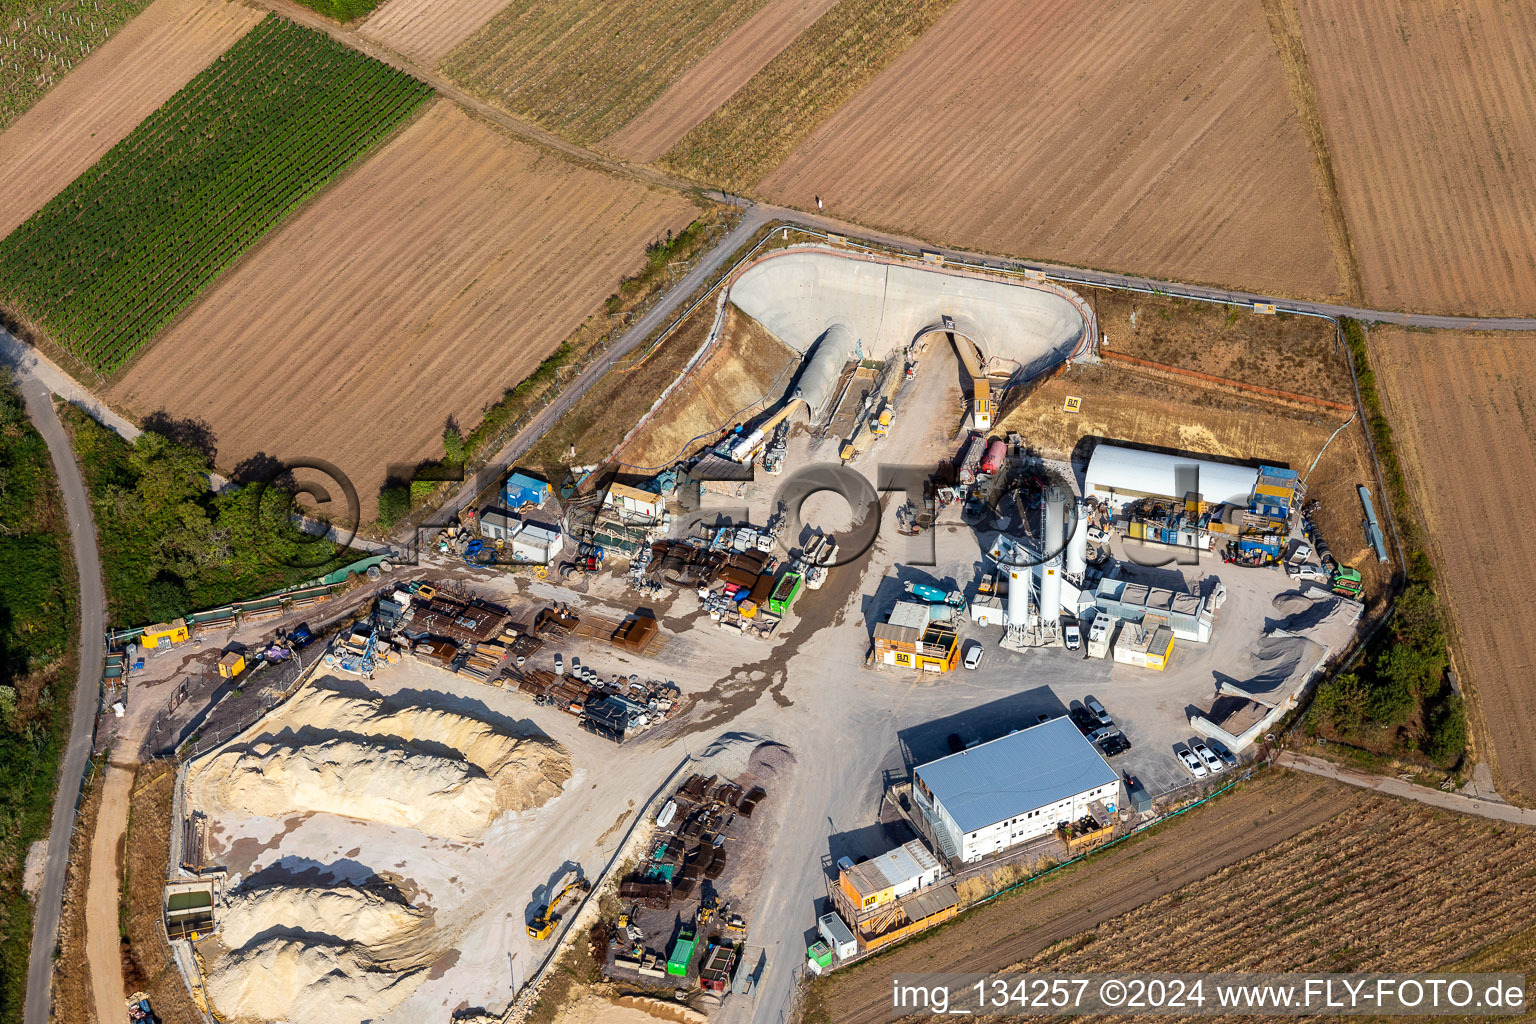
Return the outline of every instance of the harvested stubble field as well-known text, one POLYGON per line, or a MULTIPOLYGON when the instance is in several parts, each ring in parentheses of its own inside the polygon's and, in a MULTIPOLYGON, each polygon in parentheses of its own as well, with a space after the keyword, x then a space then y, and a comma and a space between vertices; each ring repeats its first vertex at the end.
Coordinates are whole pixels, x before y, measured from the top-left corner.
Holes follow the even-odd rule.
POLYGON ((864 963, 812 982, 807 999, 807 1024, 868 1024, 889 1019, 889 976, 903 972, 998 971, 1049 948, 1053 944, 1105 922, 1331 821, 1346 821, 1366 799, 1359 790, 1312 777, 1270 771, 1152 833, 1128 841, 1010 894, 864 963))
POLYGON ((1536 6, 1499 0, 1434 0, 1405 4, 1380 4, 1365 0, 1300 0, 1303 33, 1340 196, 1353 239, 1366 300, 1370 305, 1473 315, 1530 314, 1536 306, 1536 216, 1536 35, 1536 6))
POLYGON ((1450 967, 1489 949, 1485 971, 1527 971, 1533 962, 1518 940, 1531 934, 1536 902, 1536 831, 1374 796, 1324 823, 1240 862, 1227 864, 1205 877, 1005 969, 1027 972, 1223 971, 1292 972, 1426 972, 1450 967))
MULTIPOLYGON (((624 463, 641 468, 661 468, 697 449, 724 427, 740 422, 778 403, 801 363, 798 355, 751 318, 729 304, 722 332, 712 348, 653 417, 649 424, 618 456, 624 463)), ((713 318, 713 305, 707 304, 666 344, 698 347, 713 318)))
POLYGON ((425 66, 435 68, 441 58, 486 24, 507 5, 508 0, 389 0, 370 15, 359 27, 359 33, 366 38, 376 41, 425 66))
POLYGON ((1091 304, 1099 320, 1106 350, 1253 385, 1353 405, 1353 387, 1334 324, 1316 317, 1255 315, 1247 310, 1173 298, 1151 297, 1128 292, 1078 287, 1078 291, 1091 304))
POLYGON ((628 160, 645 163, 658 159, 690 130, 705 119, 839 0, 769 0, 755 15, 712 50, 626 126, 602 143, 603 147, 628 160))
MULTIPOLYGON (((763 67, 710 116, 688 132, 661 159, 663 165, 712 186, 743 190, 755 185, 817 127, 912 45, 951 7, 955 0, 841 0, 763 67)), ((796 197, 802 207, 812 203, 811 192, 796 197)), ((956 74, 957 65, 950 63, 946 70, 956 74)))
POLYGON ((1351 413, 1284 403, 1116 363, 1076 365, 1041 383, 1016 405, 1011 402, 996 432, 1015 431, 1050 457, 1065 458, 1090 437, 1110 438, 1250 462, 1255 460, 1296 469, 1306 476, 1315 458, 1318 462, 1307 479, 1309 497, 1321 500, 1316 524, 1336 557, 1361 571, 1368 595, 1373 600, 1383 592, 1391 566, 1382 566, 1369 548, 1360 523, 1363 517, 1355 486, 1365 482, 1379 501, 1360 423, 1352 424, 1329 443, 1329 438, 1351 413), (1082 399, 1081 413, 1065 413, 1064 402, 1069 395, 1082 399))
POLYGON ((0 131, 110 40, 122 24, 137 15, 147 0, 55 0, 46 3, 35 0, 6 0, 0 4, 0 131))
POLYGON ((695 63, 750 18, 765 0, 697 0, 687 3, 653 0, 637 3, 614 3, 609 0, 535 0, 512 4, 442 62, 445 71, 467 89, 508 110, 588 145, 620 129, 695 63))
POLYGON ((90 57, 0 135, 0 237, 6 236, 92 165, 261 19, 260 11, 222 0, 158 0, 92 53, 90 57))
POLYGON ((221 460, 232 465, 258 453, 326 458, 352 478, 369 519, 389 467, 442 456, 441 436, 448 417, 469 428, 486 408, 533 369, 644 260, 644 245, 689 223, 695 208, 682 198, 609 177, 521 143, 442 100, 273 235, 170 330, 148 358, 131 367, 109 396, 141 414, 161 408, 206 420, 217 434, 221 460))
POLYGON ((419 107, 431 92, 427 86, 326 36, 271 14, 0 244, 0 295, 15 316, 100 373, 114 373, 252 245, 419 107))
POLYGON ((760 193, 804 208, 819 194, 831 214, 942 243, 1284 294, 1333 295, 1342 290, 1313 158, 1263 12, 1258 5, 1174 0, 1057 3, 1052 0, 963 0, 761 181, 760 193))
POLYGON ((1536 484, 1530 468, 1536 465, 1536 351, 1528 337, 1516 335, 1435 333, 1383 329, 1371 333, 1370 354, 1397 444, 1451 614, 1458 666, 1471 687, 1475 732, 1492 742, 1491 761, 1501 793, 1526 805, 1536 803, 1536 688, 1533 684, 1536 608, 1529 599, 1529 568, 1536 563, 1536 541, 1523 517, 1536 504, 1536 484))

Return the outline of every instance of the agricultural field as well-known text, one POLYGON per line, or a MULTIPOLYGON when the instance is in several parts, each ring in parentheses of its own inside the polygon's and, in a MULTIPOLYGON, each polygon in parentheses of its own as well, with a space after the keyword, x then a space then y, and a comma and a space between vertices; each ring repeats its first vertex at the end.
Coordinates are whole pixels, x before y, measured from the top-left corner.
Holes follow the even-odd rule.
POLYGON ((1235 863, 1242 863, 1291 838, 1345 817, 1364 801, 1361 791, 1316 778, 1270 771, 1180 818, 1176 824, 1123 843, 987 905, 856 966, 813 981, 807 995, 807 1024, 872 1024, 889 1019, 889 980, 892 973, 1001 970, 1073 935, 1095 927, 1235 863))
MULTIPOLYGON (((640 433, 617 456, 629 466, 661 469, 712 440, 722 428, 743 421, 776 404, 790 384, 801 362, 798 354, 733 305, 728 305, 723 330, 708 354, 692 369, 640 433)), ((707 303, 662 346, 692 353, 701 344, 713 321, 714 305, 707 303)), ((668 356, 657 349, 661 360, 668 356)))
POLYGON ((379 4, 380 0, 296 0, 301 4, 337 21, 345 23, 367 15, 379 4))
POLYGON ((607 176, 518 141, 441 100, 368 160, 269 237, 260 249, 207 293, 107 395, 139 414, 162 408, 208 421, 218 438, 221 465, 234 465, 257 454, 326 458, 352 478, 369 519, 389 468, 441 457, 445 421, 471 429, 488 405, 524 378, 644 262, 646 246, 687 225, 697 212, 684 198, 607 176))
MULTIPOLYGON (((1425 972, 1446 968, 1530 934, 1536 905, 1536 831, 1374 796, 1324 823, 1247 859, 1227 866, 1037 955, 998 969, 1040 972, 1203 971, 1425 972)), ((1495 955, 1483 970, 1526 971, 1531 960, 1518 954, 1495 955)))
POLYGON ((1530 314, 1536 307, 1536 219, 1530 215, 1536 195, 1536 7, 1490 0, 1382 5, 1363 0, 1299 0, 1302 29, 1339 194, 1353 240, 1366 301, 1373 306, 1473 315, 1530 314))
POLYGON ((1345 288, 1325 213, 1316 165, 1264 14, 1257 5, 1177 0, 1054 3, 1049 0, 963 0, 792 152, 762 149, 735 97, 665 159, 710 181, 750 184, 771 168, 756 189, 767 198, 806 208, 818 195, 835 216, 956 246, 1286 294, 1333 296, 1345 288))
POLYGON ((105 43, 146 5, 147 0, 3 0, 0 4, 0 127, 1 131, 105 43))
POLYGON ((653 2, 620 5, 602 0, 533 0, 512 4, 443 61, 443 70, 467 89, 511 112, 587 145, 618 130, 656 98, 684 72, 749 19, 766 0, 697 0, 691 3, 653 2))
MULTIPOLYGON (((663 166, 713 186, 743 191, 753 187, 824 121, 912 45, 956 0, 842 0, 818 19, 703 121, 689 131, 660 159, 663 166)), ((797 196, 798 205, 810 206, 812 195, 797 196)))
POLYGON ((427 86, 310 30, 271 15, 0 244, 0 299, 22 322, 101 374, 113 374, 246 250, 411 113, 431 94, 427 86))
POLYGON ((101 158, 262 18, 255 9, 222 0, 156 0, 139 16, 95 50, 93 56, 0 134, 0 238, 10 233, 101 158))
POLYGON ((358 28, 360 35, 387 46, 424 67, 435 68, 440 59, 481 28, 508 4, 508 0, 389 0, 372 12, 358 28))
POLYGON ((1370 355, 1408 482, 1450 610, 1457 665, 1469 687, 1475 727, 1502 793, 1521 804, 1536 804, 1536 692, 1530 684, 1535 637, 1525 577, 1536 560, 1536 544, 1517 511, 1536 504, 1536 487, 1529 470, 1536 462, 1536 355, 1528 337, 1516 335, 1433 333, 1383 329, 1371 332, 1370 355), (1505 608, 1497 617, 1488 613, 1497 604, 1505 608))
POLYGON ((645 164, 656 160, 685 134, 712 113, 806 29, 828 11, 838 0, 770 0, 750 19, 706 55, 634 119, 600 145, 625 159, 645 164))

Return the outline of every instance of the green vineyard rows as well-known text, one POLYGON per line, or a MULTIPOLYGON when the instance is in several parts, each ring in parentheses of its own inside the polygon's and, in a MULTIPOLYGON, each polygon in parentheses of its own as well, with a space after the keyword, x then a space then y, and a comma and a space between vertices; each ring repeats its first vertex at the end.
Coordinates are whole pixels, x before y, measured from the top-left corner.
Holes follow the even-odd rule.
POLYGON ((429 87, 316 32, 271 15, 192 81, 54 199, 0 243, 0 300, 88 365, 105 374, 113 373, 264 235, 412 113, 432 93, 429 87))
POLYGON ((0 0, 0 131, 33 105, 58 79, 72 70, 147 4, 148 0, 0 0))

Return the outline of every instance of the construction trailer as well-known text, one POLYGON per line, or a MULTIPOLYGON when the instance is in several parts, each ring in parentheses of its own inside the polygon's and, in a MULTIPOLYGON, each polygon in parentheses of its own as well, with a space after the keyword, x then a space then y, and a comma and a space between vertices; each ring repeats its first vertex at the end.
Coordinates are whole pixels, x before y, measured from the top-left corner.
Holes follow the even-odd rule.
POLYGON ((156 649, 186 642, 190 637, 190 629, 184 618, 178 618, 166 623, 158 623, 145 628, 141 638, 142 646, 147 649, 156 649))
POLYGON ((1173 632, 1166 624, 1153 627, 1128 622, 1120 631, 1113 648, 1113 660, 1118 663, 1160 671, 1165 670, 1176 640, 1173 632))
POLYGON ((529 506, 542 506, 551 494, 551 487, 549 483, 519 470, 514 470, 509 476, 504 488, 504 500, 507 508, 515 510, 529 506))
POLYGON ((483 512, 478 520, 481 537, 494 541, 504 557, 499 556, 497 561, 546 565, 551 563, 563 548, 563 535, 558 527, 502 510, 490 509, 483 512))
POLYGON ((948 871, 920 840, 913 840, 873 859, 841 868, 835 881, 829 883, 830 902, 845 923, 850 927, 861 951, 870 951, 947 920, 958 911, 958 896, 948 871))
POLYGON ((230 652, 222 657, 217 664, 218 674, 222 677, 231 679, 239 675, 246 667, 244 655, 239 652, 230 652))
POLYGON ((1099 582, 1094 592, 1095 617, 1109 615, 1125 623, 1143 625, 1150 629, 1166 624, 1178 639, 1208 643, 1213 633, 1216 600, 1209 596, 1198 596, 1120 579, 1104 579, 1099 582))
POLYGON ((960 653, 958 635, 953 627, 939 622, 929 622, 921 627, 886 622, 876 624, 873 631, 874 657, 877 663, 902 668, 916 669, 927 672, 947 672, 956 669, 960 653))
POLYGON ((858 952, 858 944, 852 931, 837 913, 833 912, 821 916, 818 920, 818 932, 838 959, 842 960, 854 957, 858 952))
POLYGON ((670 953, 667 965, 667 974, 678 977, 686 977, 689 972, 696 949, 697 939, 695 931, 691 929, 684 929, 680 934, 670 953))

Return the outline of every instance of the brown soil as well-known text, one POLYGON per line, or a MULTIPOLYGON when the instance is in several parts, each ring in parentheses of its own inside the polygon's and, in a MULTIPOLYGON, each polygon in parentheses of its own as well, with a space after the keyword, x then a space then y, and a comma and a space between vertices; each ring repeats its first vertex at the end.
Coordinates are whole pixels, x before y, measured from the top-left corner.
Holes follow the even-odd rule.
POLYGON ((121 877, 122 842, 127 823, 129 795, 134 779, 133 766, 107 765, 101 810, 97 818, 91 845, 91 863, 93 867, 86 889, 86 959, 89 967, 94 1006, 98 1020, 107 1021, 118 1017, 127 995, 119 937, 119 881, 121 877))
POLYGON ((1250 384, 1353 405, 1353 388, 1333 323, 1313 317, 1256 315, 1244 309, 1102 289, 1077 289, 1095 310, 1107 350, 1250 384))
POLYGON ((1257 5, 1171 0, 1056 3, 1051 0, 962 0, 908 50, 817 130, 760 184, 764 195, 805 208, 819 194, 831 214, 956 245, 1285 294, 1334 295, 1342 291, 1311 150, 1301 127, 1264 14, 1257 5))
POLYGON ((1383 797, 1373 797, 1334 819, 1148 903, 1053 950, 1010 967, 1027 972, 1213 971, 1430 971, 1456 962, 1481 949, 1529 933, 1536 904, 1536 832, 1383 797))
POLYGON ((1536 804, 1536 687, 1532 683, 1532 651, 1536 649, 1535 609, 1528 603, 1530 566, 1536 563, 1536 543, 1521 514, 1536 503, 1536 353, 1527 337, 1379 330, 1371 334, 1371 357, 1409 482, 1454 623, 1454 658, 1471 692, 1475 731, 1491 740, 1489 755, 1500 792, 1521 803, 1536 804))
POLYGON ((1303 32, 1344 211, 1349 223, 1368 305, 1473 315, 1530 314, 1536 304, 1536 220, 1531 215, 1536 189, 1536 7, 1493 0, 1380 4, 1365 0, 1301 0, 1303 32))
MULTIPOLYGON (((754 320, 729 305, 722 335, 711 350, 620 455, 621 460, 639 467, 663 467, 712 441, 722 429, 743 422, 776 405, 799 367, 799 356, 754 320)), ((711 322, 712 304, 707 304, 688 326, 696 348, 711 322)))
POLYGON ((0 238, 8 234, 93 164, 259 20, 263 11, 222 0, 157 0, 64 79, 0 136, 0 238))
POLYGON ((1154 834, 1129 841, 990 904, 872 960, 811 984, 808 1019, 860 1024, 888 1019, 890 975, 905 972, 986 971, 1004 969, 1057 943, 1334 819, 1344 821, 1363 800, 1361 792, 1324 780, 1273 772, 1184 816, 1154 834))
MULTIPOLYGON (((150 995, 151 1005, 164 1024, 203 1024, 205 1018, 193 1003, 167 945, 160 926, 165 879, 168 868, 174 769, 170 762, 157 762, 139 767, 134 777, 129 815, 129 829, 125 846, 128 895, 128 944, 124 952, 125 972, 150 995)), ((121 1013, 105 1019, 121 1020, 121 1013)))
POLYGON ((628 160, 645 163, 656 160, 696 125, 703 121, 834 4, 838 0, 770 0, 753 17, 714 48, 626 126, 602 143, 603 147, 628 160))
POLYGON ((393 49, 409 59, 434 70, 440 59, 496 16, 508 4, 508 0, 390 0, 373 12, 358 28, 359 34, 393 49))
POLYGON ((111 398, 142 414, 158 409, 207 420, 218 437, 221 462, 231 466, 257 453, 327 459, 351 477, 369 520, 388 469, 442 456, 443 425, 450 416, 465 428, 548 355, 641 261, 645 244, 688 223, 695 210, 685 199, 608 177, 515 141, 442 100, 370 159, 269 237, 257 251, 224 277, 111 389, 111 398))
POLYGON ((1076 365, 1041 385, 1007 412, 995 432, 1018 431, 1026 442, 1052 457, 1064 457, 1088 437, 1108 438, 1242 460, 1256 460, 1296 469, 1307 479, 1308 495, 1321 501, 1316 524, 1336 557, 1360 571, 1372 601, 1384 591, 1390 566, 1381 566, 1367 544, 1361 525, 1363 514, 1355 487, 1363 482, 1377 494, 1360 421, 1351 424, 1330 443, 1329 438, 1351 414, 1291 405, 1164 377, 1136 368, 1107 364, 1100 366, 1076 365), (1064 402, 1069 395, 1082 398, 1081 413, 1065 413, 1064 402))

